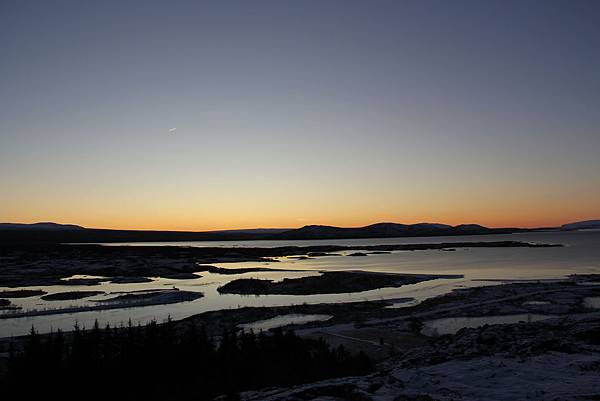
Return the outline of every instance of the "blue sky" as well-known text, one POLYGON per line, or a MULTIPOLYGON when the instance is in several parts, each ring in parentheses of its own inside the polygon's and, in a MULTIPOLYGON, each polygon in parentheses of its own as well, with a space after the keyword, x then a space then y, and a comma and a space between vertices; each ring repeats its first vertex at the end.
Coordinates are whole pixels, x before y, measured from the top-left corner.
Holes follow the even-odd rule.
POLYGON ((1 1, 0 6, 0 159, 2 194, 0 220, 26 222, 50 220, 102 227, 202 229, 265 226, 294 226, 310 223, 357 225, 383 220, 403 222, 434 221, 445 223, 474 222, 491 225, 548 225, 600 215, 600 112, 600 3, 577 1, 141 1, 1 1))

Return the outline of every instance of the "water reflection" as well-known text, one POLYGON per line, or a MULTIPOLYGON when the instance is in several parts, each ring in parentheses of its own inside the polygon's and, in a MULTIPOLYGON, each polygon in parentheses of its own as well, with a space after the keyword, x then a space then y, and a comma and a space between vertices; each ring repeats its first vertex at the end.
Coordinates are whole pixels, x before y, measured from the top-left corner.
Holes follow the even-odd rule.
POLYGON ((437 319, 425 322, 423 327, 421 333, 428 336, 434 336, 450 334, 454 334, 463 328, 474 328, 486 325, 501 324, 512 324, 522 322, 530 323, 555 317, 550 315, 530 314, 515 314, 513 315, 490 316, 476 317, 458 317, 437 319))
POLYGON ((331 319, 332 315, 318 314, 285 314, 287 315, 282 315, 269 319, 238 325, 238 327, 246 330, 261 331, 266 331, 275 328, 281 327, 292 324, 299 325, 317 321, 325 321, 331 319))
MULTIPOLYGON (((431 297, 444 294, 457 288, 499 284, 497 282, 480 280, 555 279, 571 274, 600 273, 600 232, 548 232, 542 233, 453 237, 365 239, 361 240, 295 241, 256 241, 234 242, 236 246, 264 246, 332 244, 359 245, 436 242, 517 240, 569 245, 561 248, 490 248, 458 249, 454 252, 445 252, 437 250, 393 252, 389 254, 371 254, 366 257, 335 256, 317 257, 301 260, 281 257, 277 263, 221 263, 216 266, 226 268, 255 267, 269 267, 294 271, 253 272, 231 275, 225 275, 202 272, 197 279, 185 280, 158 278, 146 283, 113 283, 102 281, 95 285, 69 285, 28 287, 52 293, 67 291, 102 291, 106 294, 87 299, 63 301, 44 301, 37 297, 16 299, 12 302, 25 309, 62 308, 85 305, 109 297, 109 293, 159 289, 175 286, 181 290, 203 292, 205 297, 194 301, 174 304, 88 312, 0 320, 0 337, 26 334, 33 324, 41 332, 59 329, 70 330, 76 321, 82 326, 91 327, 97 318, 102 325, 107 323, 116 324, 129 321, 144 323, 152 319, 161 321, 170 316, 175 320, 203 312, 247 306, 281 306, 306 303, 346 302, 402 298, 414 298, 415 304, 431 297), (282 295, 247 296, 217 293, 218 287, 238 278, 253 278, 277 280, 315 275, 332 270, 359 270, 400 273, 463 274, 465 279, 439 279, 396 288, 386 288, 356 293, 308 295, 304 296, 282 295)), ((213 242, 205 243, 183 243, 188 246, 217 245, 213 242)), ((96 277, 76 276, 77 279, 91 279, 96 277)), ((406 303, 397 303, 396 307, 407 307, 406 303)), ((230 242, 222 244, 232 246, 230 242)))

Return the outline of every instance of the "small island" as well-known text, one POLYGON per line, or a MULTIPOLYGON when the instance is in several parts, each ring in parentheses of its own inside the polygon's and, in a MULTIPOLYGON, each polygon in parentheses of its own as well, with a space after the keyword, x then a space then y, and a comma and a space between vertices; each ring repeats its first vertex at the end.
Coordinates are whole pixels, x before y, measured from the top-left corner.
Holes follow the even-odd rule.
POLYGON ((46 291, 40 290, 22 289, 17 290, 10 290, 0 291, 0 298, 25 298, 43 295, 47 293, 46 291))
POLYGON ((69 291, 67 292, 62 292, 51 294, 45 295, 41 297, 42 300, 51 301, 76 300, 79 299, 87 298, 105 293, 102 291, 69 291))
POLYGON ((457 279, 464 277, 460 275, 420 275, 369 272, 361 271, 347 271, 333 272, 327 271, 318 276, 313 276, 291 279, 287 278, 280 281, 260 279, 240 279, 234 280, 218 288, 218 292, 224 294, 257 295, 300 295, 345 293, 365 291, 388 287, 398 287, 409 284, 414 284, 419 282, 441 278, 457 279))

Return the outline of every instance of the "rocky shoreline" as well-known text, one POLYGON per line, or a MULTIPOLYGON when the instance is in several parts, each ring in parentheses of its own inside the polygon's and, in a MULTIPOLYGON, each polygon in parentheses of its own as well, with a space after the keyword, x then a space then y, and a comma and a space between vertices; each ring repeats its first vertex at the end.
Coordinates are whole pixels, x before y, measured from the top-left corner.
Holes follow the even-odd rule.
POLYGON ((558 391, 565 400, 593 399, 600 396, 597 386, 597 378, 600 373, 600 310, 588 308, 585 299, 600 296, 599 275, 585 275, 552 281, 499 283, 483 287, 465 288, 415 304, 406 299, 336 304, 296 305, 276 307, 254 307, 206 312, 173 323, 181 331, 191 322, 204 327, 208 335, 218 338, 224 330, 238 329, 243 325, 288 314, 309 314, 331 315, 331 319, 294 326, 298 335, 308 338, 322 338, 335 347, 342 345, 353 352, 362 351, 378 362, 377 373, 366 376, 335 379, 293 387, 246 392, 240 395, 242 400, 289 400, 323 398, 334 400, 348 399, 367 400, 492 400, 505 401, 520 399, 554 400, 558 391), (548 317, 543 321, 506 324, 484 324, 478 327, 458 329, 455 334, 433 336, 424 334, 424 326, 439 319, 477 317, 483 319, 517 314, 541 314, 548 317), (407 303, 405 307, 388 308, 399 302, 407 303), (522 382, 512 383, 515 377, 526 377, 522 382))
MULTIPOLYGON (((165 290, 151 291, 139 293, 128 293, 104 300, 96 301, 94 305, 73 306, 60 308, 21 310, 16 310, 12 312, 0 314, 0 320, 5 319, 53 315, 57 314, 87 312, 146 306, 160 305, 192 301, 204 296, 202 292, 182 291, 175 289, 165 290)), ((78 294, 73 292, 53 294, 59 297, 53 300, 59 300, 80 299, 88 296, 97 295, 103 292, 90 291, 97 294, 86 295, 83 291, 78 294)))
POLYGON ((597 382, 600 372, 600 310, 586 308, 585 297, 599 297, 598 276, 572 277, 556 282, 536 282, 501 284, 460 290, 425 301, 418 305, 399 309, 395 318, 377 317, 367 318, 360 323, 345 323, 339 320, 298 330, 299 335, 323 337, 335 346, 341 344, 351 349, 365 351, 381 361, 375 374, 362 377, 336 379, 294 387, 241 393, 241 400, 290 400, 319 398, 335 400, 350 399, 369 401, 411 400, 415 401, 486 400, 508 401, 516 399, 557 400, 590 400, 600 398, 597 382), (459 329, 455 334, 430 337, 423 334, 422 329, 425 323, 443 318, 512 316, 516 313, 543 313, 549 317, 543 321, 506 324, 484 324, 479 327, 459 329))

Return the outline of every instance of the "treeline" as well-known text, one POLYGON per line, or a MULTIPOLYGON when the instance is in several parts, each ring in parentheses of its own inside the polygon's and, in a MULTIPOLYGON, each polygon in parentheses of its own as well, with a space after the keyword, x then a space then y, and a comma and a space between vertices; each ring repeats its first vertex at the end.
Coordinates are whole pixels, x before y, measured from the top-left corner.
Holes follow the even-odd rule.
POLYGON ((275 386, 286 386, 335 377, 367 374, 372 368, 370 359, 362 353, 353 355, 342 347, 333 349, 323 340, 299 338, 292 331, 284 332, 277 330, 270 334, 247 332, 225 332, 218 341, 211 340, 202 329, 191 324, 185 329, 179 329, 170 321, 160 325, 154 321, 144 326, 132 326, 100 329, 97 324, 88 330, 77 327, 67 335, 59 331, 41 336, 33 329, 20 350, 11 347, 9 354, 8 371, 1 386, 4 394, 13 394, 25 397, 33 395, 64 399, 124 399, 189 399, 200 400, 211 399, 218 395, 228 395, 234 400, 239 391, 275 386))

